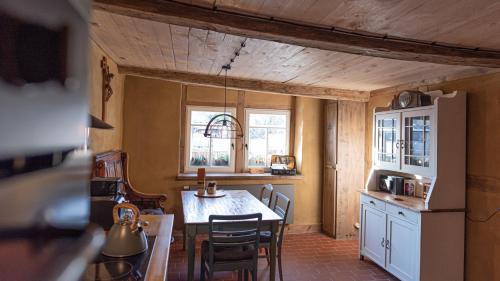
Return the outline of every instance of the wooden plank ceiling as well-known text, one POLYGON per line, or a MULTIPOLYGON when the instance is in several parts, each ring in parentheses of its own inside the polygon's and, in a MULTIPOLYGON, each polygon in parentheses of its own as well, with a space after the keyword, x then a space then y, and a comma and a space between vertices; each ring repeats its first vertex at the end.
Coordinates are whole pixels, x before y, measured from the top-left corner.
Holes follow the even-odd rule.
MULTIPOLYGON (((237 78, 272 81, 283 83, 366 91, 425 80, 433 81, 465 77, 495 71, 487 68, 456 66, 404 61, 355 55, 315 49, 255 39, 140 19, 94 10, 90 37, 119 65, 216 75, 220 72, 221 66, 229 61, 242 42, 246 44, 227 75, 237 78)), ((450 0, 433 1, 429 0, 318 0, 314 1, 256 0, 233 1, 227 0, 197 0, 184 2, 221 9, 277 18, 322 26, 331 26, 424 40, 442 42, 483 48, 500 49, 500 25, 497 18, 500 13, 500 2, 496 0, 464 0, 460 1, 450 0)))

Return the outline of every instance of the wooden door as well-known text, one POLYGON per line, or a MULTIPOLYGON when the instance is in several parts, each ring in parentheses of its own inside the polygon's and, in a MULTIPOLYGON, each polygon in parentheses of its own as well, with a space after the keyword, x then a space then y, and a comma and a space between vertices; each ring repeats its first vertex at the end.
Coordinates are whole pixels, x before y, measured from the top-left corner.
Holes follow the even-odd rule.
POLYGON ((326 101, 324 108, 324 137, 325 141, 324 154, 323 189, 322 200, 323 198, 322 221, 322 231, 334 237, 336 229, 335 225, 336 209, 336 175, 337 153, 337 123, 338 105, 337 101, 326 101))
POLYGON ((336 175, 336 239, 351 239, 357 237, 358 232, 354 226, 359 220, 359 190, 363 189, 365 181, 364 174, 364 165, 365 161, 364 157, 365 133, 365 112, 366 104, 361 102, 339 101, 338 106, 337 158, 336 175))
POLYGON ((389 215, 387 219, 387 229, 386 246, 387 252, 386 265, 386 269, 402 280, 407 281, 417 280, 417 272, 418 264, 417 266, 418 244, 418 229, 417 225, 389 215))
POLYGON ((386 226, 386 214, 381 211, 363 204, 362 207, 362 216, 361 241, 360 246, 361 254, 366 256, 382 267, 385 267, 385 258, 386 250, 385 246, 386 226))

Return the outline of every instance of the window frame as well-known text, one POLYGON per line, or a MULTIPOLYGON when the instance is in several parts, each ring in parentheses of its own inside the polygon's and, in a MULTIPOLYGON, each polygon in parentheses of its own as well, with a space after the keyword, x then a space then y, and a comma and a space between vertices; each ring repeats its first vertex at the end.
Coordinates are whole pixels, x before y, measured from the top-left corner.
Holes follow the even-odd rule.
MULTIPOLYGON (((286 145, 285 154, 288 155, 290 154, 290 142, 291 120, 291 109, 273 109, 249 108, 245 108, 245 128, 244 143, 245 147, 244 152, 244 168, 247 172, 250 168, 254 168, 254 166, 249 166, 248 163, 249 150, 248 148, 249 140, 250 118, 250 114, 268 114, 285 113, 286 117, 286 145)), ((271 168, 266 166, 263 168, 271 168)), ((267 155, 267 150, 266 153, 267 155)))
MULTIPOLYGON (((198 166, 190 166, 191 140, 191 115, 192 111, 224 112, 224 107, 218 106, 208 106, 186 105, 186 111, 185 134, 185 149, 184 158, 185 156, 184 171, 187 172, 196 172, 198 168, 205 168, 207 172, 235 172, 235 155, 236 157, 235 148, 235 140, 231 138, 230 155, 229 167, 198 166)), ((235 117, 237 112, 236 108, 232 107, 226 107, 226 113, 230 114, 235 117)))

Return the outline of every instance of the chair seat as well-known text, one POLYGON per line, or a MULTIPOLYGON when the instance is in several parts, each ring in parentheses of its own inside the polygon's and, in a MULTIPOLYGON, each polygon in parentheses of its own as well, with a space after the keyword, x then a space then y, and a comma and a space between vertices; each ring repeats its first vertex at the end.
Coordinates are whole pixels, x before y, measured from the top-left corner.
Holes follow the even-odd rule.
POLYGON ((261 231, 260 234, 260 243, 269 243, 271 242, 271 238, 272 234, 270 231, 261 231))
MULTIPOLYGON (((251 260, 253 257, 253 246, 248 246, 246 247, 237 247, 215 248, 214 251, 214 262, 230 261, 234 261, 251 260)), ((209 245, 209 241, 206 240, 202 242, 201 248, 202 256, 203 254, 208 262, 209 245)))

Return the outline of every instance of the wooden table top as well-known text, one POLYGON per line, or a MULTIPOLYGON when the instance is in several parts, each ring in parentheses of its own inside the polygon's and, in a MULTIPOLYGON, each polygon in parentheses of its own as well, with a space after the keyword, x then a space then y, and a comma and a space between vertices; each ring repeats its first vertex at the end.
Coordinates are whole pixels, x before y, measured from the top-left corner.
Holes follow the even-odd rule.
POLYGON ((149 222, 149 226, 143 226, 147 235, 156 235, 156 239, 153 248, 149 265, 144 280, 147 281, 162 281, 166 280, 167 274, 167 270, 170 247, 174 217, 174 215, 141 215, 141 219, 149 222))
POLYGON ((282 218, 252 195, 247 190, 224 190, 226 196, 218 198, 200 198, 194 195, 197 191, 182 191, 182 199, 184 218, 185 224, 208 224, 210 215, 239 215, 255 213, 262 213, 262 221, 278 221, 282 218))

